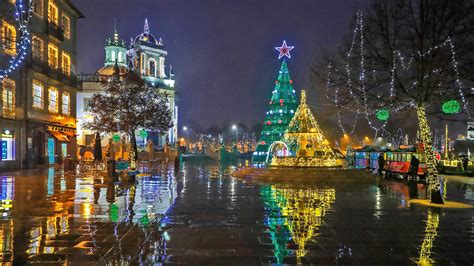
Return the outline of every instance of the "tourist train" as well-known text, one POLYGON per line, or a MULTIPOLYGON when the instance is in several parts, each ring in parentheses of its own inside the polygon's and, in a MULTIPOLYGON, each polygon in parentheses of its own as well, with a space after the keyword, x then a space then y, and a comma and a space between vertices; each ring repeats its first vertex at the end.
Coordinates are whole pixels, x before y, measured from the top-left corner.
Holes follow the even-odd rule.
MULTIPOLYGON (((397 149, 391 150, 384 147, 368 146, 358 149, 352 150, 348 150, 346 154, 348 165, 360 169, 378 170, 379 166, 377 161, 381 152, 384 156, 385 162, 383 169, 388 176, 397 176, 405 178, 410 174, 410 163, 414 155, 419 161, 418 176, 423 180, 427 172, 426 159, 423 149, 402 145, 397 149)), ((462 159, 442 159, 440 153, 435 150, 435 159, 436 157, 438 171, 443 174, 472 175, 474 174, 474 161, 468 161, 467 169, 464 168, 462 159)))

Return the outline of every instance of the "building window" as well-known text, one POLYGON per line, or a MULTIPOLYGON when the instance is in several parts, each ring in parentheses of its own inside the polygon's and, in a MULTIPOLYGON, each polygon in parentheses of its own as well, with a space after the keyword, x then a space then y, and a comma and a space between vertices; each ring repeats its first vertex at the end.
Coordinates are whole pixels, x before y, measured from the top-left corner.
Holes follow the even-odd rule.
POLYGON ((86 112, 90 112, 91 110, 92 99, 90 98, 84 98, 84 111, 86 112))
POLYGON ((33 0, 32 3, 32 11, 37 15, 41 17, 43 16, 43 1, 45 0, 33 0))
POLYGON ((148 76, 155 77, 156 77, 156 61, 153 59, 149 59, 148 74, 148 76))
POLYGON ((58 89, 54 87, 51 86, 49 89, 49 103, 48 108, 49 112, 54 113, 58 113, 58 89))
POLYGON ((33 92, 33 106, 34 108, 43 109, 44 107, 44 87, 42 83, 36 80, 33 80, 32 86, 33 92))
POLYGON ((70 113, 70 94, 67 92, 63 92, 62 95, 62 114, 65 115, 69 115, 70 113))
POLYGON ((62 17, 62 25, 64 32, 64 36, 68 39, 70 39, 70 20, 68 16, 64 15, 62 17))
POLYGON ((58 7, 55 5, 53 0, 48 0, 48 21, 51 23, 55 23, 53 24, 59 25, 58 20, 58 7))
POLYGON ((115 62, 115 51, 111 51, 111 61, 114 62, 115 62))
POLYGON ((15 100, 15 81, 14 81, 10 79, 4 79, 2 83, 2 112, 4 117, 14 118, 15 100))
POLYGON ((48 43, 48 63, 51 68, 56 69, 58 68, 58 48, 54 45, 50 43, 49 45, 48 43))
POLYGON ((120 50, 118 53, 118 62, 121 63, 122 61, 122 53, 120 50))
POLYGON ((32 53, 34 58, 36 59, 43 60, 43 55, 44 43, 42 39, 41 39, 37 36, 33 36, 32 41, 32 53))
POLYGON ((14 136, 14 132, 11 131, 7 129, 0 129, 0 148, 1 154, 0 161, 10 161, 15 159, 15 153, 14 136))
POLYGON ((141 69, 140 73, 143 75, 147 72, 145 72, 146 65, 145 58, 145 54, 141 53, 140 55, 140 59, 141 69))
POLYGON ((68 76, 70 75, 70 64, 71 66, 70 58, 69 54, 63 51, 62 54, 62 73, 68 76))
POLYGON ((16 28, 11 24, 10 24, 3 20, 2 23, 2 36, 3 44, 2 42, 3 49, 5 53, 13 56, 16 54, 16 28))

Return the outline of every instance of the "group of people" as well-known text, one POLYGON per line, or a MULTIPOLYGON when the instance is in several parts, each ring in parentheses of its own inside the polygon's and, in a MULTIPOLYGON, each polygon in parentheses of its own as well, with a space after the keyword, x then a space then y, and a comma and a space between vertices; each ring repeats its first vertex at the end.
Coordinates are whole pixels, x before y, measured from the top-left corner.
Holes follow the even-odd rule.
POLYGON ((114 143, 113 139, 109 137, 108 144, 105 146, 104 153, 101 146, 100 155, 94 155, 95 151, 95 146, 96 144, 94 139, 89 145, 80 145, 78 151, 78 158, 81 160, 97 160, 102 161, 104 154, 106 159, 114 159, 112 160, 121 159, 128 159, 129 149, 130 149, 129 144, 122 140, 120 143, 114 143))
MULTIPOLYGON (((130 144, 123 141, 119 143, 115 143, 112 138, 109 138, 108 143, 105 147, 104 152, 105 158, 110 160, 110 159, 114 160, 121 159, 128 159, 130 148, 130 144)), ((78 158, 81 160, 95 160, 97 156, 94 156, 95 141, 93 141, 88 145, 80 145, 78 152, 78 158)), ((145 146, 145 150, 147 159, 150 160, 154 159, 154 149, 155 149, 153 141, 149 138, 145 146)), ((168 145, 165 145, 164 150, 166 153, 168 145)), ((102 158, 98 159, 102 161, 102 158)))

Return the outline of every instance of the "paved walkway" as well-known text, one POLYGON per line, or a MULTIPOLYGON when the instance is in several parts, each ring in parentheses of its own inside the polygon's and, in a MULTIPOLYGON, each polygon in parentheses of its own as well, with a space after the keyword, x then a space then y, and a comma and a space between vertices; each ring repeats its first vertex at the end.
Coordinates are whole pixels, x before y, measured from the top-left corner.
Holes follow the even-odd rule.
MULTIPOLYGON (((464 265, 474 265, 474 242, 473 225, 474 209, 461 210, 435 209, 409 204, 410 190, 406 184, 398 181, 378 179, 375 175, 371 180, 354 176, 341 178, 331 177, 317 185, 275 184, 253 184, 229 177, 229 171, 226 167, 208 166, 185 167, 183 174, 183 190, 162 221, 162 227, 167 233, 165 263, 244 265, 309 263, 320 265, 346 264, 351 265, 407 265, 419 263, 430 263, 464 265)), ((474 204, 474 186, 470 184, 447 181, 447 197, 452 200, 474 204)), ((417 193, 420 198, 425 195, 425 187, 419 183, 417 193)))
MULTIPOLYGON (((294 184, 257 184, 230 177, 232 167, 210 164, 185 164, 176 176, 172 165, 151 177, 141 178, 135 182, 114 182, 99 175, 85 174, 79 176, 53 169, 0 175, 0 183, 2 204, 0 210, 0 261, 8 263, 96 264, 164 263, 250 265, 292 263, 376 265, 403 265, 427 262, 442 264, 474 265, 473 209, 454 210, 429 208, 409 204, 410 193, 406 184, 396 181, 374 179, 362 182, 356 175, 337 180, 329 179, 318 184, 300 186, 294 184)), ((448 199, 474 204, 474 184, 452 177, 446 183, 448 199)), ((417 192, 421 197, 425 194, 423 185, 418 185, 417 192)))
POLYGON ((151 178, 143 178, 135 182, 116 182, 97 174, 82 174, 77 176, 73 173, 65 173, 59 169, 50 168, 45 170, 0 174, 2 204, 1 208, 2 218, 0 222, 0 258, 2 262, 11 262, 18 264, 35 262, 59 264, 66 263, 82 265, 86 263, 104 264, 108 262, 126 263, 150 260, 159 261, 163 251, 161 247, 163 242, 162 233, 156 225, 177 195, 176 186, 172 168, 165 169, 151 178))

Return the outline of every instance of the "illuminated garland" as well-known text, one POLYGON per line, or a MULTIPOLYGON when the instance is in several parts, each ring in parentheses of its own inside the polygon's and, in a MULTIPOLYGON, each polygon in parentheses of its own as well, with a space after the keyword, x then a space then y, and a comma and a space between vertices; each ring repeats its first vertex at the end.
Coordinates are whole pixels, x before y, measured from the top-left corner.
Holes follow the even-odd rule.
POLYGON ((21 33, 21 36, 18 41, 14 40, 16 43, 16 48, 17 50, 15 54, 9 61, 8 66, 4 69, 0 69, 0 80, 3 80, 5 78, 17 68, 22 64, 25 59, 31 45, 30 34, 27 27, 29 20, 31 17, 32 7, 31 2, 26 5, 23 4, 24 0, 16 0, 15 7, 15 19, 18 23, 18 29, 21 33))
MULTIPOLYGON (((349 113, 355 113, 355 117, 350 134, 353 135, 358 121, 358 117, 360 113, 364 113, 366 119, 370 127, 377 132, 381 131, 383 132, 389 118, 383 119, 377 114, 379 110, 369 110, 367 103, 367 91, 365 85, 366 75, 364 51, 363 13, 359 11, 356 18, 356 25, 353 31, 352 40, 349 50, 346 56, 345 67, 345 74, 347 78, 346 86, 352 99, 354 100, 356 107, 341 104, 338 100, 338 95, 340 91, 339 86, 335 87, 333 99, 329 96, 331 87, 333 82, 332 73, 333 68, 330 63, 328 66, 328 78, 326 84, 326 98, 330 100, 336 107, 336 113, 339 126, 343 134, 350 133, 342 126, 341 115, 341 111, 345 110, 349 113), (360 40, 360 71, 359 80, 361 85, 357 90, 362 93, 362 102, 356 97, 350 70, 349 60, 354 50, 355 44, 358 37, 360 40), (375 115, 379 120, 384 121, 380 127, 376 128, 370 118, 371 115, 375 115)), ((422 54, 413 55, 409 57, 404 57, 399 50, 393 50, 393 59, 390 74, 389 96, 391 100, 396 96, 395 85, 395 75, 398 66, 402 70, 406 70, 410 69, 412 64, 417 56, 425 57, 431 54, 438 49, 448 48, 451 54, 451 62, 455 75, 456 84, 458 85, 458 92, 462 103, 462 107, 465 111, 469 119, 471 119, 468 103, 463 91, 464 87, 458 69, 454 44, 449 36, 443 43, 436 45, 422 54)), ((408 102, 395 107, 390 107, 387 111, 394 113, 410 108, 416 108, 415 102, 408 102)), ((415 80, 408 89, 408 91, 414 88, 417 84, 415 80)), ((336 78, 340 81, 340 76, 336 78)), ((385 118, 385 115, 381 117, 385 118)))

